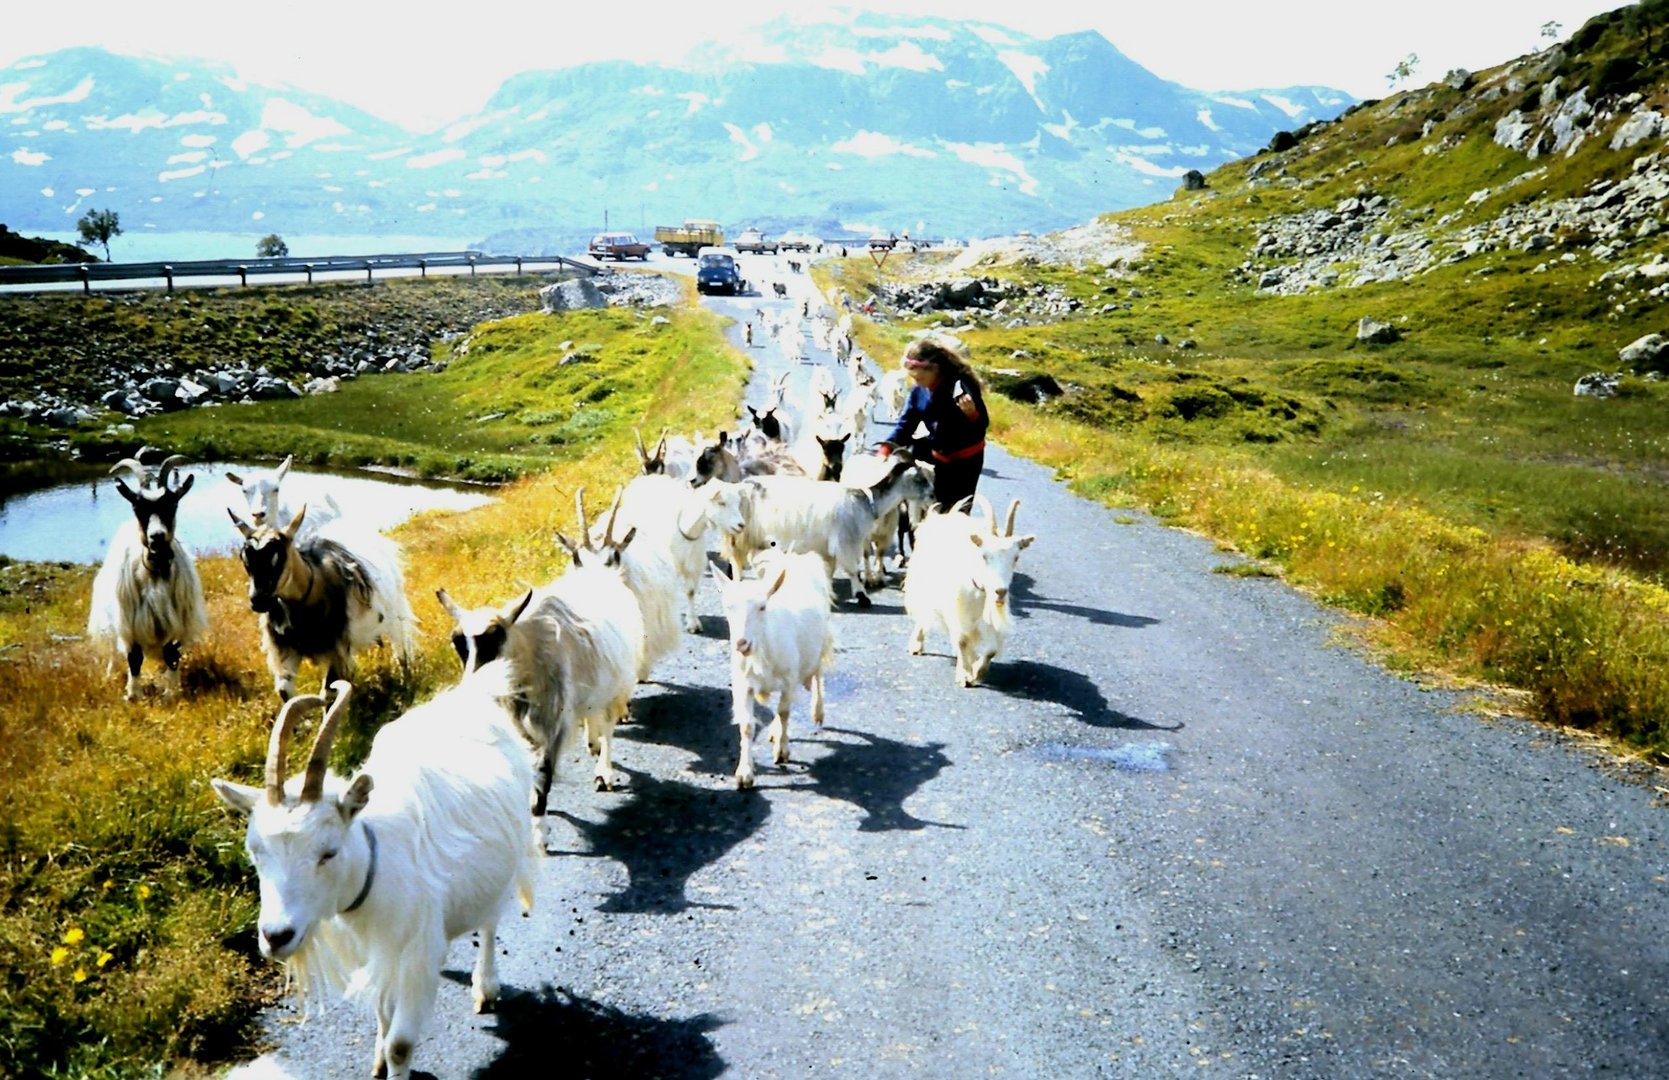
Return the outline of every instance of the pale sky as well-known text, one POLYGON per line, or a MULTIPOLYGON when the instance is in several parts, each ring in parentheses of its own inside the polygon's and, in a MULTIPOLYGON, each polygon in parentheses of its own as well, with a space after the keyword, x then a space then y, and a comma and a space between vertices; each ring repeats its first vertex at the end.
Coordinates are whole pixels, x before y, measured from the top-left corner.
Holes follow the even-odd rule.
MULTIPOLYGON (((697 41, 726 39, 783 13, 826 14, 833 4, 721 0, 467 0, 436 5, 378 0, 153 0, 77 0, 68 6, 31 1, 8 5, 0 38, 0 68, 25 56, 78 45, 96 45, 124 53, 206 58, 228 62, 250 81, 294 86, 334 97, 423 131, 478 109, 510 73, 609 59, 673 62, 697 41)), ((1414 84, 1436 80, 1452 68, 1484 69, 1548 44, 1540 27, 1556 20, 1565 38, 1593 15, 1627 5, 1616 0, 1147 0, 883 0, 844 7, 994 22, 1040 38, 1083 29, 1098 30, 1122 52, 1161 77, 1201 90, 1246 89, 1307 84, 1335 86, 1362 98, 1385 96, 1388 74, 1410 53, 1420 57, 1414 84)))

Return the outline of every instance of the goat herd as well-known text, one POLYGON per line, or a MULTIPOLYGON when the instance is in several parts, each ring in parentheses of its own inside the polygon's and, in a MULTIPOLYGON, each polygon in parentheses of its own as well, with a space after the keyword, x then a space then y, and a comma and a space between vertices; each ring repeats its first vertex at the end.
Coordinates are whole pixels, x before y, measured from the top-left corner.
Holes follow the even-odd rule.
MULTIPOLYGON (((823 723, 823 673, 834 651, 832 573, 847 577, 852 603, 866 607, 891 554, 902 567, 910 652, 919 654, 930 629, 947 633, 956 650, 955 679, 965 687, 980 680, 1011 629, 1008 595, 1017 557, 1034 537, 1014 535, 1016 500, 1000 525, 988 500, 931 513, 932 466, 901 449, 888 457, 846 451, 865 423, 878 383, 853 353, 844 358, 860 407, 843 411, 828 368, 817 367, 803 411, 790 408, 782 378, 744 437, 661 438, 652 451, 637 443, 643 473, 622 488, 598 523, 590 523, 580 491, 576 534, 558 536, 573 562, 558 579, 497 605, 468 609, 438 590, 463 668, 462 680, 379 729, 363 766, 351 780, 330 775, 325 760, 349 695, 354 655, 381 639, 405 662, 417 645, 397 545, 329 503, 290 509, 281 495, 288 459, 273 473, 230 478, 247 496, 246 515, 231 512, 268 663, 282 705, 272 730, 262 787, 213 780, 219 799, 248 818, 246 847, 260 879, 260 952, 285 964, 303 990, 351 993, 368 1001, 378 1016, 375 1075, 409 1076, 412 1048, 433 1005, 449 940, 474 929, 482 935, 471 986, 478 1012, 496 999, 494 926, 514 893, 529 908, 549 789, 568 737, 584 732, 599 791, 613 787, 611 740, 636 687, 688 632, 698 631, 695 591, 709 571, 719 586, 728 623, 733 712, 740 739, 735 785, 753 787, 754 703, 777 699, 768 732, 776 764, 788 762, 789 712, 801 690, 810 691, 813 722, 823 723), (286 782, 286 744, 302 712, 324 710, 303 775, 286 782), (296 696, 295 680, 303 657, 323 671, 322 694, 296 696), (729 568, 709 557, 709 536, 729 568), (807 418, 795 439, 795 412, 807 418)), ((133 506, 94 581, 88 635, 112 642, 134 700, 144 658, 163 664, 166 691, 178 693, 181 652, 207 632, 202 587, 190 556, 173 534, 176 509, 195 477, 176 482, 177 455, 155 463, 129 458, 115 466, 117 491, 133 506)))

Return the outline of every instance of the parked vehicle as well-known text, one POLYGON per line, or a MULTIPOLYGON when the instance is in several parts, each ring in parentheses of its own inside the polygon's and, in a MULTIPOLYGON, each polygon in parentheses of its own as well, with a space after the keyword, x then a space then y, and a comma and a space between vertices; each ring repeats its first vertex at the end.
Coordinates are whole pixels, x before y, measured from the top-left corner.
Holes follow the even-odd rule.
POLYGON ((632 233, 615 232, 599 234, 591 239, 588 249, 589 255, 600 260, 610 258, 620 261, 633 258, 646 261, 651 248, 649 244, 643 243, 632 233))
POLYGON ((781 251, 810 252, 817 242, 807 235, 798 233, 789 233, 779 238, 778 243, 781 251))
POLYGON ((866 243, 870 250, 893 250, 898 242, 898 238, 891 234, 877 234, 871 236, 866 243))
POLYGON ((724 293, 730 295, 743 295, 746 291, 746 283, 742 278, 734 250, 725 248, 703 248, 697 256, 697 269, 696 280, 698 292, 705 294, 712 293, 724 293))
POLYGON ((657 226, 654 235, 655 242, 661 246, 667 256, 679 255, 697 256, 702 248, 722 245, 724 241, 723 229, 717 222, 703 219, 687 219, 681 226, 657 226))
POLYGON ((758 228, 748 228, 737 237, 733 245, 737 252, 743 252, 759 254, 777 254, 779 247, 778 242, 768 239, 758 228))

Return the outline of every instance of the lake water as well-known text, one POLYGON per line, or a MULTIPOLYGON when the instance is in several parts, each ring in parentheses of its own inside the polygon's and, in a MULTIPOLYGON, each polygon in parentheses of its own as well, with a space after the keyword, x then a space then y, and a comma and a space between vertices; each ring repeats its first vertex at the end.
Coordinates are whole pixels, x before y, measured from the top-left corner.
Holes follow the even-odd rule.
MULTIPOLYGON (((0 553, 16 560, 98 563, 103 561, 111 537, 121 523, 133 519, 131 507, 116 489, 111 476, 15 495, 0 501, 0 553)), ((291 505, 320 500, 328 493, 355 520, 378 530, 390 528, 418 512, 428 510, 460 511, 488 503, 492 497, 482 491, 394 476, 307 471, 294 467, 283 483, 286 501, 291 505)), ((248 516, 240 489, 225 479, 226 472, 257 472, 260 468, 222 462, 193 464, 175 471, 196 476, 192 490, 181 499, 175 534, 193 554, 225 554, 234 551, 242 538, 226 514, 228 507, 248 516)))
MULTIPOLYGON (((242 233, 164 233, 135 229, 121 234, 111 241, 111 255, 116 262, 131 263, 255 258, 257 242, 271 231, 242 233)), ((480 245, 480 237, 376 234, 372 235, 283 235, 292 257, 356 256, 469 250, 480 245)), ((103 247, 83 243, 76 232, 37 233, 26 230, 27 234, 78 245, 102 258, 103 247)))

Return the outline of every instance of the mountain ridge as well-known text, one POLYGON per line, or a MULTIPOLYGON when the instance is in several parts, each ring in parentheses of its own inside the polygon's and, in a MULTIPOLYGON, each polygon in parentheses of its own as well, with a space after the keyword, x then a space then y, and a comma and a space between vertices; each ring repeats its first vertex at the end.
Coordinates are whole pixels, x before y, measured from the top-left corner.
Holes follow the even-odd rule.
POLYGON ((513 236, 554 251, 570 250, 612 208, 661 221, 691 216, 861 231, 876 228, 964 237, 1059 227, 1159 198, 1189 169, 1203 170, 1253 152, 1277 130, 1337 114, 1354 99, 1327 88, 1203 92, 1159 79, 1093 31, 1037 39, 993 25, 868 16, 854 22, 807 25, 779 18, 738 48, 699 47, 684 66, 611 61, 511 75, 478 110, 428 133, 414 132, 337 101, 300 90, 242 82, 222 63, 132 58, 85 47, 31 57, 0 71, 0 114, 10 122, 0 148, 0 195, 12 227, 64 232, 90 206, 117 209, 127 230, 513 236))

